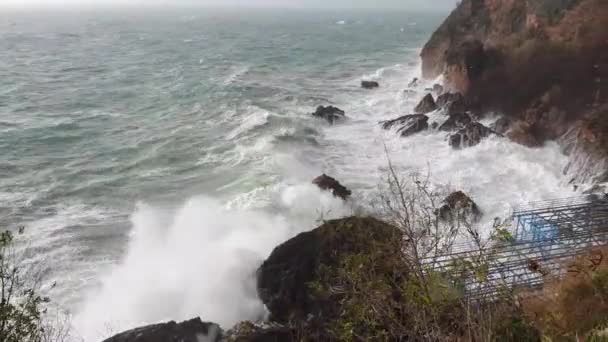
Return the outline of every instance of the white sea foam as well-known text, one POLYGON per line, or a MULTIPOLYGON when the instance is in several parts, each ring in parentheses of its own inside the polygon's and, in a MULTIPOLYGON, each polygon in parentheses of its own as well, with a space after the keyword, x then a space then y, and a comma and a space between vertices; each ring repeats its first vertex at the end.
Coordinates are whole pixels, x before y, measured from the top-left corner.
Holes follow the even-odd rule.
POLYGON ((76 330, 89 341, 94 341, 110 334, 136 325, 166 320, 179 320, 199 316, 206 320, 213 320, 227 327, 242 319, 257 319, 265 314, 262 303, 257 299, 254 275, 257 267, 273 248, 295 234, 313 227, 318 208, 325 207, 335 217, 347 214, 349 209, 340 201, 309 184, 284 187, 277 203, 283 210, 275 214, 261 210, 229 209, 217 201, 207 197, 199 197, 188 200, 180 209, 168 216, 165 210, 141 204, 132 216, 133 234, 129 243, 129 250, 122 263, 112 270, 102 283, 101 289, 93 293, 75 320, 76 330))
POLYGON ((494 217, 508 214, 510 205, 522 201, 535 200, 572 195, 572 190, 564 181, 560 171, 567 161, 555 143, 538 149, 530 149, 500 138, 488 138, 477 146, 457 151, 449 148, 445 133, 429 131, 406 138, 380 128, 378 121, 393 118, 410 112, 429 84, 422 84, 414 90, 417 96, 407 98, 403 96, 403 89, 413 77, 418 77, 417 70, 400 64, 376 71, 372 76, 381 82, 381 89, 361 94, 361 89, 335 96, 336 104, 345 110, 350 119, 334 126, 323 125, 319 120, 322 161, 305 163, 296 149, 284 154, 274 151, 270 135, 249 139, 244 133, 266 122, 267 115, 253 111, 227 138, 239 141, 232 157, 226 156, 213 161, 236 165, 246 159, 273 171, 280 176, 271 179, 276 182, 259 186, 224 202, 204 196, 188 200, 180 209, 170 214, 160 208, 140 205, 132 217, 133 232, 125 259, 107 274, 98 290, 91 293, 76 317, 76 328, 89 340, 97 340, 102 336, 137 325, 167 320, 180 320, 199 316, 227 327, 240 320, 264 316, 264 309, 255 292, 254 271, 275 246, 299 232, 313 228, 317 218, 340 217, 352 213, 352 208, 310 184, 310 179, 322 172, 336 176, 344 183, 354 188, 357 200, 362 203, 374 196, 376 186, 386 171, 388 156, 401 172, 430 171, 435 183, 468 192, 485 213, 485 222, 491 222, 494 217))

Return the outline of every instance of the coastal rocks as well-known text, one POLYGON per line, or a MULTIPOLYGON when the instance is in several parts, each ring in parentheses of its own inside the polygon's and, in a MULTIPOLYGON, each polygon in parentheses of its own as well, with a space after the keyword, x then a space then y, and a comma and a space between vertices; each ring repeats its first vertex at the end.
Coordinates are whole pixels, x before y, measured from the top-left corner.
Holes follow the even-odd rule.
POLYGON ((432 95, 430 93, 425 96, 415 108, 414 111, 418 114, 426 114, 435 111, 438 107, 432 95))
POLYGON ((463 42, 458 48, 449 51, 446 60, 446 68, 444 74, 445 83, 450 91, 457 92, 464 94, 468 92, 472 82, 480 76, 487 62, 487 57, 483 43, 477 40, 463 42))
POLYGON ((509 130, 511 125, 511 121, 510 119, 505 117, 500 117, 502 118, 497 119, 494 123, 490 125, 490 129, 491 129, 497 133, 502 135, 506 134, 509 130))
POLYGON ((365 89, 372 89, 377 88, 379 87, 379 83, 375 81, 365 81, 365 80, 361 82, 361 87, 365 89))
POLYGON ((440 95, 437 99, 436 104, 438 107, 443 108, 447 115, 454 113, 459 112, 466 112, 467 108, 464 97, 459 93, 445 93, 440 95))
POLYGON ((335 179, 324 174, 313 180, 313 184, 317 185, 320 189, 332 192, 334 196, 343 200, 347 200, 352 193, 349 189, 345 187, 341 184, 335 179))
POLYGON ((127 331, 105 340, 104 342, 201 342, 199 341, 220 342, 222 333, 220 328, 216 323, 202 322, 200 318, 196 318, 182 323, 170 322, 145 326, 127 331))
MULTIPOLYGON (((373 218, 350 217, 342 219, 329 221, 312 231, 303 233, 276 247, 268 258, 258 269, 257 287, 259 296, 270 312, 270 320, 282 323, 293 321, 308 321, 318 319, 325 322, 339 317, 342 305, 339 296, 320 296, 312 284, 318 282, 323 270, 340 268, 346 260, 355 256, 375 255, 380 261, 389 256, 398 255, 402 247, 400 241, 401 232, 396 228, 373 218)), ((330 288, 340 285, 327 280, 321 286, 330 288)), ((407 270, 397 270, 402 273, 407 270)), ((378 270, 379 275, 382 271, 388 270, 378 270)))
POLYGON ((512 141, 519 144, 529 147, 538 147, 542 145, 542 143, 536 137, 534 133, 533 126, 523 120, 519 120, 512 123, 506 135, 512 141))
POLYGON ((419 83, 419 79, 417 78, 413 78, 408 85, 408 88, 413 88, 417 87, 419 83))
POLYGON ((472 122, 471 118, 468 114, 464 113, 456 113, 449 115, 449 117, 444 123, 440 125, 438 129, 441 131, 447 131, 447 132, 459 130, 465 127, 472 122))
POLYGON ((444 87, 442 85, 438 84, 434 84, 432 88, 432 91, 438 96, 442 95, 444 92, 444 87))
POLYGON ((222 342, 288 342, 297 341, 296 334, 293 328, 274 323, 266 323, 258 324, 246 321, 238 324, 228 331, 226 332, 222 342))
POLYGON ((449 137, 449 144, 452 148, 457 149, 474 146, 480 143, 482 139, 496 133, 492 131, 492 130, 478 122, 471 122, 463 128, 454 134, 449 137))
POLYGON ((476 203, 467 195, 461 191, 456 191, 447 196, 444 201, 438 212, 438 215, 442 220, 447 221, 466 220, 466 222, 476 222, 481 218, 482 214, 476 203))
POLYGON ((327 120, 330 124, 334 124, 337 121, 345 118, 345 112, 337 107, 331 106, 319 106, 314 113, 312 113, 313 116, 327 120))
POLYGON ((382 122, 382 127, 385 129, 390 129, 397 125, 401 126, 397 132, 401 134, 402 137, 406 137, 422 131, 428 129, 429 125, 428 122, 429 118, 425 115, 421 114, 414 114, 410 115, 406 115, 389 121, 382 122))

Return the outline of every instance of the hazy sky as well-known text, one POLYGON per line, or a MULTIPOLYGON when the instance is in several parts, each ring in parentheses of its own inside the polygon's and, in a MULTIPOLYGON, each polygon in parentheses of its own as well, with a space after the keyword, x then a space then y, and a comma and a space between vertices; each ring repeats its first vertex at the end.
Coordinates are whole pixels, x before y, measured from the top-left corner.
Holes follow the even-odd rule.
POLYGON ((4 6, 20 8, 36 8, 53 7, 58 8, 97 7, 141 5, 153 6, 156 5, 191 5, 214 6, 262 7, 273 7, 336 8, 395 8, 428 9, 440 9, 453 8, 457 0, 0 0, 0 7, 4 6))

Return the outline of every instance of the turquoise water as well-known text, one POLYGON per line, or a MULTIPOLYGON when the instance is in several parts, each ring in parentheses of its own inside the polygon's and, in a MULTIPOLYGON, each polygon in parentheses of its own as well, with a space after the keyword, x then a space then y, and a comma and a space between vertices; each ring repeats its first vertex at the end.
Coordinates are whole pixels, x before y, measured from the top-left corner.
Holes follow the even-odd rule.
POLYGON ((404 97, 403 89, 419 72, 417 52, 447 13, 275 11, 271 10, 237 11, 198 9, 136 12, 0 13, 0 226, 25 225, 32 262, 49 262, 48 277, 59 284, 50 292, 55 302, 74 313, 79 331, 88 337, 108 334, 101 327, 110 325, 115 329, 166 319, 184 319, 196 315, 225 324, 259 315, 261 306, 251 287, 251 272, 276 244, 298 232, 312 228, 323 210, 328 215, 346 215, 353 209, 310 185, 310 180, 325 171, 352 187, 361 205, 371 196, 386 165, 385 146, 399 166, 412 171, 431 167, 438 180, 468 190, 492 214, 504 212, 510 200, 542 198, 565 191, 559 170, 565 160, 553 144, 535 151, 493 138, 477 147, 456 153, 450 150, 443 135, 429 132, 407 140, 377 128, 377 121, 408 113, 418 99, 404 97), (309 115, 317 105, 334 104, 346 110, 349 120, 333 128, 309 115), (381 88, 370 92, 359 88, 361 79, 379 80, 381 88))

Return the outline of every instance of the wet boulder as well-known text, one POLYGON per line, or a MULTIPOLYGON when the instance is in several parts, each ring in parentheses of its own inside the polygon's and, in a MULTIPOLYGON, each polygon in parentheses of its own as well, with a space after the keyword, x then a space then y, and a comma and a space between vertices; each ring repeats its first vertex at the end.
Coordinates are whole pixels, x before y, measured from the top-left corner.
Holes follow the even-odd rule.
POLYGON ((478 144, 485 138, 491 135, 496 133, 489 128, 477 122, 471 122, 463 128, 449 137, 449 143, 451 147, 455 149, 459 149, 474 146, 478 144))
POLYGON ((417 87, 419 83, 419 79, 417 78, 413 78, 408 85, 408 88, 412 88, 417 87))
POLYGON ((361 82, 361 87, 365 89, 372 89, 377 88, 379 87, 379 83, 375 81, 365 81, 365 80, 361 82))
POLYGON ((466 112, 467 108, 464 97, 459 93, 445 93, 440 95, 437 99, 436 104, 438 107, 443 108, 447 115, 454 113, 459 112, 466 112))
POLYGON ((297 341, 297 335, 295 329, 279 324, 270 322, 262 323, 255 323, 248 321, 247 321, 236 324, 233 328, 226 332, 223 341, 230 342, 288 342, 297 341))
POLYGON ((314 113, 312 113, 313 116, 327 120, 330 124, 334 124, 337 121, 345 118, 345 112, 337 107, 331 106, 319 106, 314 113))
POLYGON ((349 189, 345 187, 341 184, 335 179, 325 174, 313 179, 313 184, 317 185, 321 189, 326 191, 330 191, 336 197, 345 200, 349 198, 352 193, 349 189))
POLYGON ((468 195, 461 191, 457 191, 452 193, 444 199, 443 204, 438 211, 438 214, 441 219, 445 221, 456 221, 473 223, 477 221, 481 218, 482 214, 478 206, 468 195))
POLYGON ((494 122, 494 123, 490 125, 490 129, 491 129, 499 134, 506 134, 510 128, 511 122, 512 121, 508 119, 510 118, 502 117, 498 119, 494 122))
POLYGON ((428 122, 429 118, 425 115, 421 114, 414 114, 402 116, 396 119, 391 120, 382 122, 382 127, 385 129, 391 129, 396 126, 401 126, 398 130, 402 137, 406 137, 422 131, 428 129, 429 125, 428 122))
POLYGON ((438 129, 441 131, 446 131, 446 132, 459 130, 465 127, 472 122, 472 118, 466 113, 452 113, 449 117, 444 123, 440 125, 438 129))
POLYGON ((434 84, 432 88, 432 90, 435 94, 439 96, 443 94, 444 90, 444 87, 442 85, 438 84, 434 84))
MULTIPOLYGON (((311 284, 316 284, 324 288, 333 288, 339 286, 332 277, 322 277, 322 272, 337 272, 346 262, 354 257, 374 256, 378 263, 376 276, 391 276, 392 272, 407 273, 407 270, 390 267, 382 267, 382 262, 399 254, 403 247, 399 229, 373 218, 350 217, 342 219, 329 221, 309 232, 302 233, 275 248, 257 271, 257 283, 258 295, 270 312, 270 320, 281 323, 316 320, 320 320, 322 324, 339 318, 343 304, 340 296, 327 296, 319 294, 311 284)), ((312 340, 326 340, 320 338, 312 340)))
POLYGON ((216 323, 202 322, 200 318, 196 318, 182 323, 170 322, 150 325, 133 329, 119 334, 105 340, 104 342, 198 342, 202 341, 217 342, 222 338, 222 331, 216 323))
POLYGON ((434 111, 438 108, 432 95, 432 94, 429 93, 423 98, 415 108, 414 111, 418 114, 426 114, 434 111))

